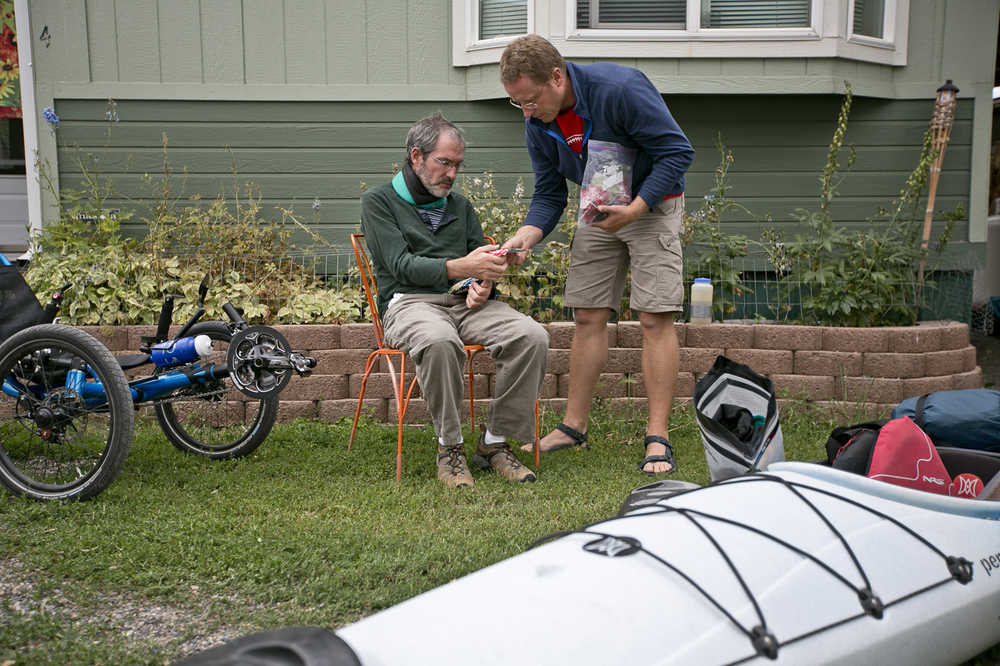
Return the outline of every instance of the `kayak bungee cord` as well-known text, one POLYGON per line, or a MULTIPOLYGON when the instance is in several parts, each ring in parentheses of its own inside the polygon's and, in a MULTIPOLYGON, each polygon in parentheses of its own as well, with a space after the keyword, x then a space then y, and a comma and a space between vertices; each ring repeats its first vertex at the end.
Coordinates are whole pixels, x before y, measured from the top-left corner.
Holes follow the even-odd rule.
POLYGON ((961 556, 950 556, 895 518, 831 491, 761 473, 756 473, 711 486, 682 491, 666 499, 672 500, 687 494, 733 483, 779 483, 813 512, 838 540, 854 565, 864 585, 859 587, 825 562, 791 543, 754 526, 739 521, 692 509, 661 504, 662 499, 627 513, 593 523, 580 529, 556 532, 540 538, 528 546, 528 550, 552 540, 573 534, 586 534, 600 537, 583 545, 585 551, 615 557, 642 552, 679 575, 751 641, 755 653, 730 663, 740 664, 761 656, 776 660, 780 648, 866 616, 881 620, 885 609, 954 580, 964 585, 972 580, 973 564, 961 556), (742 529, 762 537, 814 563, 857 595, 863 611, 780 642, 770 630, 756 597, 745 581, 738 567, 706 526, 708 520, 742 529), (840 530, 803 494, 803 490, 815 492, 853 506, 895 526, 943 559, 950 576, 888 602, 883 602, 875 593, 864 567, 840 530), (635 537, 612 534, 592 529, 602 524, 621 519, 636 519, 666 513, 676 513, 688 520, 723 559, 754 609, 759 624, 751 629, 745 626, 709 592, 677 566, 644 546, 635 537))

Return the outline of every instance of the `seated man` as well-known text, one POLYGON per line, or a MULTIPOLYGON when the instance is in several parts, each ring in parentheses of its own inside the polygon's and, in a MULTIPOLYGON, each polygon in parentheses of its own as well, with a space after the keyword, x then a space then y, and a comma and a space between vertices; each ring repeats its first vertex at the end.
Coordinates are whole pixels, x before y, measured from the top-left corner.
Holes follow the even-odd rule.
POLYGON ((549 336, 542 325, 493 298, 493 282, 506 271, 507 259, 490 253, 497 245, 487 245, 475 209, 465 197, 451 192, 465 153, 464 132, 438 113, 414 123, 406 138, 406 162, 393 180, 362 195, 362 228, 373 260, 387 344, 402 350, 416 363, 416 372, 438 439, 438 478, 451 487, 474 485, 465 457, 460 414, 463 397, 465 357, 464 344, 481 344, 496 360, 494 397, 488 410, 487 429, 482 433, 473 461, 511 481, 535 481, 535 475, 519 461, 506 442, 507 436, 526 443, 535 441, 534 406, 545 372, 549 336), (479 278, 463 294, 448 293, 453 282, 470 277, 479 278))

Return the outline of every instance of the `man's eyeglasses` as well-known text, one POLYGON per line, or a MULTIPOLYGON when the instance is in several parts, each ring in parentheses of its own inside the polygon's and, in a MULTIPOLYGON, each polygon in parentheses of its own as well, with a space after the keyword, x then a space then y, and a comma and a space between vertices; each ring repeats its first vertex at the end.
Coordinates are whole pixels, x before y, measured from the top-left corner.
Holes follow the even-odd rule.
POLYGON ((432 158, 444 168, 447 169, 455 168, 456 170, 460 169, 462 165, 462 161, 455 162, 445 158, 435 157, 432 158))
POLYGON ((535 110, 539 107, 537 101, 528 102, 520 103, 516 101, 512 98, 508 98, 509 104, 519 109, 535 110))

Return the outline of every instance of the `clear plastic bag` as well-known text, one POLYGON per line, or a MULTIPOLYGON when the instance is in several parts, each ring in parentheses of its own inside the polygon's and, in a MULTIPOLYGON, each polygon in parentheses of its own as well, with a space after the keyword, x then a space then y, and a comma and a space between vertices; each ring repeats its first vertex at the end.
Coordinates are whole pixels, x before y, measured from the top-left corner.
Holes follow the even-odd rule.
POLYGON ((590 140, 587 145, 588 157, 581 185, 578 227, 588 226, 607 217, 596 207, 610 205, 628 205, 632 200, 632 174, 636 151, 616 143, 590 140))

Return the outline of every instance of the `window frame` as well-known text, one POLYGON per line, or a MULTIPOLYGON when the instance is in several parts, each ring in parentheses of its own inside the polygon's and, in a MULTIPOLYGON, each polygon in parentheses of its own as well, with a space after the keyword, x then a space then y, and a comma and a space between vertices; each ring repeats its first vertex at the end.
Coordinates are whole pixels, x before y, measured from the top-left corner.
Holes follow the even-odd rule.
MULTIPOLYGON (((785 58, 827 58, 853 60, 881 65, 902 66, 907 64, 907 38, 910 0, 885 0, 884 38, 878 39, 852 33, 854 0, 810 0, 810 26, 791 28, 701 28, 701 0, 687 0, 687 25, 685 29, 644 29, 576 28, 576 3, 590 0, 528 0, 528 33, 537 33, 551 40, 565 57, 572 59, 658 59, 662 60, 709 59, 750 59, 779 60, 785 58)), ((497 64, 503 49, 516 35, 478 41, 478 0, 452 0, 452 65, 459 67, 497 64)))
POLYGON ((846 29, 847 41, 852 43, 879 48, 891 49, 895 47, 896 21, 896 16, 899 3, 895 0, 885 0, 883 10, 882 24, 884 36, 880 38, 854 33, 854 17, 856 0, 848 0, 846 11, 846 29))
MULTIPOLYGON (((479 51, 502 48, 520 35, 512 35, 483 39, 479 39, 480 29, 480 23, 479 0, 456 0, 453 4, 453 44, 464 44, 464 51, 479 51), (464 9, 461 16, 456 15, 456 11, 460 7, 464 9), (466 26, 464 32, 457 28, 462 25, 466 26)), ((526 0, 527 22, 527 35, 535 32, 535 0, 526 0)))

